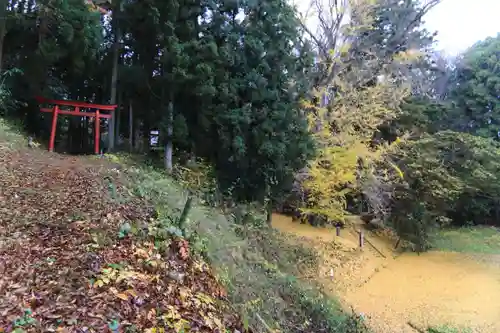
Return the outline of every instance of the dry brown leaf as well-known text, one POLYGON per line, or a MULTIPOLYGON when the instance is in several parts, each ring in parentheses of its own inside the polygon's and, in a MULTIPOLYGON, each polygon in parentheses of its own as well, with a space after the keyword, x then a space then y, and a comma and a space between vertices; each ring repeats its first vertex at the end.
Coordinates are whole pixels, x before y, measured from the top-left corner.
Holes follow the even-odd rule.
POLYGON ((132 289, 130 289, 125 292, 134 297, 138 297, 136 292, 132 289))
POLYGON ((115 294, 115 296, 123 300, 127 301, 128 299, 128 295, 122 293, 119 293, 115 294))
MULTIPOLYGON (((145 241, 131 237, 119 240, 117 236, 121 221, 147 224, 155 222, 153 205, 139 198, 127 197, 126 204, 121 204, 105 195, 110 192, 103 176, 109 176, 109 165, 104 162, 83 158, 65 157, 33 150, 22 152, 0 150, 0 216, 0 252, 2 280, 0 286, 4 295, 0 299, 0 327, 7 327, 29 307, 39 324, 36 331, 74 331, 76 324, 80 328, 95 328, 100 332, 115 319, 119 321, 121 327, 135 325, 141 332, 156 324, 158 317, 166 314, 155 311, 156 306, 171 309, 178 321, 189 321, 197 332, 212 332, 202 325, 204 312, 197 312, 194 294, 203 293, 215 299, 222 289, 204 263, 191 261, 189 242, 178 239, 173 241, 171 251, 159 252, 151 238, 145 241), (102 270, 112 264, 124 263, 127 268, 116 268, 117 275, 102 276, 102 270), (183 276, 183 289, 167 275, 172 269, 183 276), (153 264, 158 263, 154 269, 144 264, 145 259, 154 259, 153 264), (61 325, 69 325, 65 330, 61 325), (109 283, 104 284, 102 277, 109 283)), ((222 324, 230 330, 244 332, 236 316, 217 304, 204 304, 205 311, 210 308, 212 325, 222 324)), ((117 191, 128 197, 127 190, 120 192, 121 184, 128 181, 115 173, 113 178, 117 191)))

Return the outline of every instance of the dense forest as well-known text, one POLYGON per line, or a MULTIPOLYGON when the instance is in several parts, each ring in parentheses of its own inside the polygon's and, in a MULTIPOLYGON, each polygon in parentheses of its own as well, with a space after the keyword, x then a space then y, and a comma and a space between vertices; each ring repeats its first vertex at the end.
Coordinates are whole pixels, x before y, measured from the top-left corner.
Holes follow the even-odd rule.
MULTIPOLYGON (((154 155, 169 172, 178 164, 188 164, 195 160, 212 166, 219 191, 230 202, 257 202, 268 210, 291 211, 314 224, 342 222, 347 214, 363 214, 396 230, 399 235, 423 250, 428 247, 427 236, 436 227, 484 224, 500 226, 500 101, 500 36, 481 41, 453 60, 435 51, 435 33, 424 28, 425 16, 440 0, 365 0, 313 1, 308 15, 302 15, 286 0, 251 1, 191 0, 132 0, 96 1, 110 10, 99 10, 81 0, 1 0, 0 61, 2 72, 1 116, 21 121, 28 132, 41 140, 48 140, 51 115, 40 113, 36 96, 120 105, 103 136, 108 151, 124 150, 154 155), (149 137, 150 130, 159 130, 161 149, 150 152, 149 137)), ((91 152, 92 140, 90 119, 65 118, 59 122, 56 150, 74 153, 91 152)))

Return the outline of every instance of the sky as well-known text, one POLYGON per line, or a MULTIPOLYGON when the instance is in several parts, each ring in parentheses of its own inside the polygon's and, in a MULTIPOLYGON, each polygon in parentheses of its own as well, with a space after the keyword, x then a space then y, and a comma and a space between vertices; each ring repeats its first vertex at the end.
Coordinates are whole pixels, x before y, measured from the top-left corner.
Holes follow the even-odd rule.
MULTIPOLYGON (((500 31, 500 0, 443 0, 440 4, 435 7, 424 17, 425 25, 428 30, 438 32, 436 49, 443 51, 450 56, 454 56, 464 51, 478 41, 484 39, 489 36, 496 36, 500 31)), ((292 4, 295 4, 300 12, 304 14, 309 6, 311 0, 290 0, 292 4)), ((314 14, 307 21, 307 25, 315 30, 314 14)))
POLYGON ((476 42, 490 36, 496 36, 500 31, 500 0, 445 0, 430 11, 424 19, 427 28, 432 31, 438 31, 438 41, 437 48, 452 56, 457 54, 465 50, 476 42))

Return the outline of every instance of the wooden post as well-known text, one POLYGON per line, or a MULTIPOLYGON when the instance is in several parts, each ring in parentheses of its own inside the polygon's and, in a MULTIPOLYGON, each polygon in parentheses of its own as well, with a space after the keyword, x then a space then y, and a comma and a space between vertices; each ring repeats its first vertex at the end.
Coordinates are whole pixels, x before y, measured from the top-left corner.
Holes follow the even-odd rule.
POLYGON ((55 137, 57 126, 57 121, 59 110, 59 106, 55 105, 53 109, 53 116, 52 121, 50 138, 49 143, 49 151, 53 153, 55 141, 55 137))
POLYGON ((364 244, 364 234, 362 230, 360 230, 359 233, 359 247, 362 248, 363 248, 364 244))
POLYGON ((401 239, 401 237, 399 237, 395 245, 394 249, 396 250, 398 247, 400 243, 401 239))
POLYGON ((97 109, 95 115, 95 131, 94 129, 95 135, 95 153, 96 155, 100 153, 99 147, 100 139, 100 111, 101 110, 97 109))

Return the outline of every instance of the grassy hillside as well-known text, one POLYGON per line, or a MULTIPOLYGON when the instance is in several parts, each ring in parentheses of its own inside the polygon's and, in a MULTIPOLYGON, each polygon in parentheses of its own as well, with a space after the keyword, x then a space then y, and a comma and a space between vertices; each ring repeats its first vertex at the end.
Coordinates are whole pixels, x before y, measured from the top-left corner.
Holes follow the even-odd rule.
POLYGON ((27 147, 27 140, 3 120, 0 124, 0 181, 1 209, 0 255, 3 263, 0 289, 6 295, 0 302, 0 328, 8 332, 60 330, 70 332, 87 327, 88 331, 140 332, 157 327, 166 327, 172 332, 190 328, 205 331, 252 330, 258 332, 360 332, 364 330, 357 319, 341 311, 339 304, 323 295, 318 289, 300 280, 301 267, 310 272, 315 262, 314 256, 303 248, 284 245, 282 236, 263 225, 257 218, 250 224, 244 226, 229 222, 219 209, 205 206, 196 197, 185 223, 178 223, 188 193, 173 179, 153 168, 132 162, 130 158, 67 157, 27 147), (214 275, 205 263, 209 263, 215 271, 214 275))
POLYGON ((470 253, 491 254, 497 255, 500 254, 500 230, 496 227, 479 227, 459 228, 453 229, 441 230, 435 234, 432 240, 433 246, 438 250, 470 253))
MULTIPOLYGON (((231 302, 246 321, 250 322, 257 331, 263 332, 267 331, 298 332, 310 331, 319 332, 363 332, 364 328, 359 319, 343 312, 338 302, 326 296, 315 286, 300 279, 301 275, 315 270, 316 258, 312 251, 298 245, 292 246, 285 240, 285 236, 266 226, 263 217, 255 216, 250 224, 242 225, 231 222, 220 209, 204 206, 201 199, 195 199, 186 227, 186 232, 194 236, 196 246, 201 249, 216 271, 219 279, 228 289, 231 302)), ((111 159, 123 165, 129 165, 123 171, 132 187, 128 190, 154 204, 161 217, 180 213, 187 198, 187 191, 179 186, 178 182, 153 168, 135 164, 126 156, 113 155, 111 159)))
POLYGON ((245 330, 245 326, 227 301, 225 290, 217 281, 209 268, 184 238, 166 233, 161 234, 151 203, 127 193, 119 175, 110 163, 91 159, 66 157, 27 147, 25 139, 2 121, 0 132, 0 282, 0 332, 148 332, 164 327, 167 331, 196 330, 203 332, 245 330), (144 224, 144 228, 132 233, 130 227, 132 223, 144 224), (116 186, 111 189, 111 179, 116 186))

